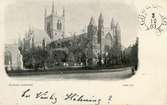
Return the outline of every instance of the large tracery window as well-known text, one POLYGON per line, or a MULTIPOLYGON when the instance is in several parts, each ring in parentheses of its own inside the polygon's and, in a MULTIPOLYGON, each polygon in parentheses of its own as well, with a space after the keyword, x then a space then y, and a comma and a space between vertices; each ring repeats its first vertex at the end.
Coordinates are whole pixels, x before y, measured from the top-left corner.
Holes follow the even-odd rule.
POLYGON ((108 32, 105 37, 105 44, 111 46, 112 42, 112 37, 110 33, 108 32))

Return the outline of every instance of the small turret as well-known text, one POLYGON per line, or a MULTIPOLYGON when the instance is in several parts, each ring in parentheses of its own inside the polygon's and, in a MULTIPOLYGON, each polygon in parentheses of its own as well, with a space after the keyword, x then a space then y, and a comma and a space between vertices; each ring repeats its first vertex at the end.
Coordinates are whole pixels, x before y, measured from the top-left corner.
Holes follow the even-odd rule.
POLYGON ((99 18, 98 22, 98 26, 99 28, 103 28, 103 24, 104 20, 103 19, 102 13, 101 12, 99 18))
POLYGON ((102 36, 104 35, 104 30, 103 21, 104 23, 103 17, 101 12, 98 20, 98 43, 101 43, 102 36))
POLYGON ((47 9, 45 7, 44 14, 44 30, 46 30, 46 23, 47 13, 47 9))
POLYGON ((119 24, 119 23, 116 24, 115 35, 115 43, 118 50, 121 50, 121 30, 119 24))
POLYGON ((117 22, 116 26, 116 30, 119 31, 120 31, 120 26, 118 22, 117 22))
POLYGON ((112 17, 111 24, 111 29, 112 31, 115 27, 115 23, 113 18, 112 17))
POLYGON ((63 7, 63 17, 65 17, 65 9, 63 7))
POLYGON ((96 37, 97 28, 95 24, 95 21, 93 17, 91 17, 89 24, 87 28, 88 37, 89 37, 91 41, 93 37, 96 37))
POLYGON ((52 5, 52 12, 50 13, 54 14, 55 11, 53 10, 55 9, 54 6, 54 0, 53 0, 52 5))
POLYGON ((47 9, 45 8, 44 16, 46 19, 47 15, 47 9))
POLYGON ((95 21, 93 17, 91 17, 89 24, 90 25, 95 25, 95 21))

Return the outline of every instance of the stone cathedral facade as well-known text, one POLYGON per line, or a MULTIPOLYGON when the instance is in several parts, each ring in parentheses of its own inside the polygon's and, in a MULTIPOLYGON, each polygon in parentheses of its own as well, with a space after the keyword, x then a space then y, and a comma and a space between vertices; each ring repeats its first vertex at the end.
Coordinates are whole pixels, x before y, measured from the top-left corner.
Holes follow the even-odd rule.
POLYGON ((69 37, 66 37, 65 32, 65 9, 62 10, 62 14, 60 15, 61 14, 58 15, 54 8, 54 4, 53 2, 51 12, 48 16, 47 10, 45 8, 44 19, 44 30, 39 34, 45 36, 44 38, 40 37, 41 39, 42 40, 38 41, 38 45, 36 45, 36 42, 34 42, 36 34, 32 32, 34 32, 35 31, 30 32, 31 35, 26 35, 29 37, 24 39, 25 40, 30 39, 30 40, 32 45, 23 45, 24 47, 27 46, 41 46, 47 48, 47 49, 50 53, 50 57, 57 65, 57 62, 83 62, 83 61, 82 57, 84 56, 86 58, 85 63, 86 61, 87 65, 95 65, 100 61, 98 60, 103 61, 104 55, 108 54, 107 50, 111 49, 115 49, 114 53, 115 52, 121 51, 121 30, 118 22, 115 22, 113 18, 111 19, 110 26, 106 27, 104 25, 104 21, 102 13, 99 14, 98 21, 97 20, 98 25, 96 27, 96 22, 94 18, 95 17, 91 17, 89 22, 87 26, 87 32, 84 32, 78 35, 74 35, 69 37), (46 39, 48 39, 47 43, 46 44, 46 39))
POLYGON ((97 64, 97 63, 99 59, 98 57, 100 57, 100 60, 103 60, 104 56, 105 55, 109 53, 106 51, 112 48, 115 50, 118 50, 115 52, 117 52, 121 51, 121 32, 120 28, 119 23, 115 24, 114 22, 114 18, 113 20, 112 18, 111 25, 110 27, 104 27, 103 22, 104 22, 102 14, 101 13, 98 19, 98 26, 95 25, 95 21, 93 17, 91 17, 87 30, 87 35, 88 39, 90 42, 89 46, 88 47, 89 51, 88 49, 88 54, 90 54, 90 64, 92 65, 97 64))

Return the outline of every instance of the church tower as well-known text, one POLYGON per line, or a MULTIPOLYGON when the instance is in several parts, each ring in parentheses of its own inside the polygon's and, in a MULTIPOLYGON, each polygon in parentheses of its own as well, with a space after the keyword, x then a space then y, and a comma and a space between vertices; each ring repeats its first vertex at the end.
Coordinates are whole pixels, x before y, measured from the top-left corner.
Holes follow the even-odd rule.
POLYGON ((95 21, 93 17, 91 17, 88 27, 87 31, 88 37, 92 44, 96 44, 97 42, 97 28, 95 24, 95 21))
POLYGON ((101 66, 102 62, 102 38, 104 35, 104 28, 103 21, 104 23, 103 17, 101 12, 98 20, 98 34, 97 32, 98 38, 98 42, 100 46, 100 47, 99 51, 100 49, 99 59, 99 63, 101 66))
POLYGON ((104 23, 103 17, 101 12, 98 20, 98 43, 100 44, 102 41, 102 37, 104 34, 104 28, 103 21, 104 23))
POLYGON ((45 8, 44 19, 44 28, 46 32, 49 36, 52 41, 59 40, 57 39, 62 39, 64 38, 65 30, 65 12, 64 8, 61 15, 58 15, 57 11, 55 11, 54 2, 52 4, 51 14, 47 16, 47 11, 45 8))
POLYGON ((115 29, 115 23, 113 18, 112 17, 111 24, 111 28, 110 26, 111 30, 113 30, 115 29))
POLYGON ((115 39, 115 46, 118 51, 121 51, 121 31, 119 23, 117 23, 115 29, 115 37, 114 35, 115 39))
POLYGON ((95 21, 93 17, 91 17, 89 24, 87 28, 87 35, 89 43, 88 46, 88 50, 87 55, 88 53, 87 57, 88 55, 88 63, 89 65, 93 65, 96 64, 97 53, 98 51, 96 50, 98 50, 96 46, 97 44, 97 26, 95 25, 95 21))

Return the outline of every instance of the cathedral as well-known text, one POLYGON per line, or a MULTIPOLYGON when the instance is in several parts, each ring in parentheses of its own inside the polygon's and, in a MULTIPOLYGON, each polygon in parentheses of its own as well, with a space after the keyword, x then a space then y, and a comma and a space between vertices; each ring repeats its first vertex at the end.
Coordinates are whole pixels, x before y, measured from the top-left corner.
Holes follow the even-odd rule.
POLYGON ((52 10, 50 15, 48 17, 47 14, 47 10, 45 9, 44 25, 44 30, 45 30, 52 41, 55 41, 59 39, 63 39, 64 38, 65 30, 65 12, 64 8, 63 11, 62 15, 58 15, 56 10, 56 12, 55 13, 54 4, 53 2, 52 6, 52 10))
POLYGON ((28 49, 33 47, 36 46, 46 48, 50 53, 50 58, 55 60, 56 64, 57 62, 86 62, 88 66, 89 65, 97 65, 98 62, 103 63, 103 60, 104 56, 108 54, 107 49, 111 49, 112 48, 118 51, 118 50, 121 51, 121 31, 118 21, 116 24, 115 22, 113 18, 112 17, 111 23, 109 27, 105 27, 104 25, 104 21, 102 13, 101 12, 98 18, 98 24, 96 27, 96 23, 94 17, 91 17, 87 27, 87 32, 82 33, 78 35, 75 35, 68 37, 65 36, 65 9, 62 10, 62 14, 58 15, 54 8, 54 4, 53 2, 51 12, 48 16, 47 11, 45 8, 44 17, 44 30, 40 31, 40 33, 35 32, 35 30, 31 29, 29 31, 24 39, 23 43, 24 49, 28 49), (39 36, 41 40, 35 41, 35 40, 39 38, 35 37, 35 36, 39 36), (83 58, 82 60, 83 55, 86 59, 83 61, 83 58))

